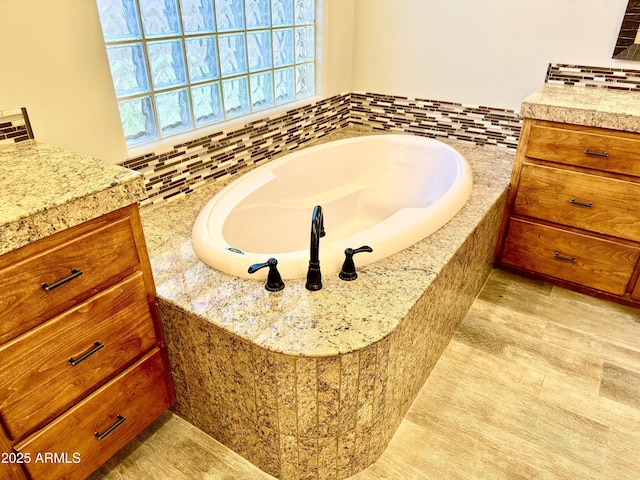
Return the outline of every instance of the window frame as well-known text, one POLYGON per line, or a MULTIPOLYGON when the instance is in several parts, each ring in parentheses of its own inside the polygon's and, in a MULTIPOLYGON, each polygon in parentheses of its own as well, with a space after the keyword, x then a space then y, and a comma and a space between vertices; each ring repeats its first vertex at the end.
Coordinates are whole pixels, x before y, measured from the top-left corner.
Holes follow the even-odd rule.
MULTIPOLYGON (((313 13, 309 22, 298 22, 296 12, 298 0, 291 1, 293 19, 290 25, 273 26, 272 1, 268 0, 269 14, 268 26, 248 27, 246 20, 247 8, 245 0, 241 0, 243 17, 243 28, 220 31, 217 24, 216 9, 216 0, 207 0, 211 5, 214 25, 213 32, 185 33, 182 12, 183 0, 171 0, 177 7, 176 16, 180 33, 173 35, 147 35, 145 31, 140 0, 128 0, 135 3, 138 38, 115 40, 103 37, 108 57, 110 51, 127 46, 141 45, 148 89, 131 93, 119 93, 113 73, 112 79, 120 113, 120 121, 127 149, 132 153, 178 142, 188 138, 198 138, 213 130, 227 129, 288 110, 317 99, 319 86, 318 77, 318 39, 319 35, 318 12, 321 0, 305 0, 313 4, 313 13), (163 88, 155 86, 152 68, 152 62, 149 58, 149 46, 162 45, 158 42, 175 42, 180 44, 185 81, 163 88), (129 102, 137 101, 148 98, 153 111, 154 136, 140 141, 127 139, 121 108, 129 102), (192 80, 190 61, 187 55, 188 40, 212 38, 215 43, 217 74, 211 78, 192 80), (162 131, 161 114, 158 107, 158 97, 182 91, 187 98, 188 126, 174 131, 162 131), (222 69, 219 39, 232 35, 242 35, 246 66, 241 72, 224 75, 222 69), (198 122, 194 98, 194 89, 204 88, 208 86, 216 87, 219 93, 221 116, 210 122, 198 122), (265 68, 251 69, 249 65, 249 46, 247 38, 257 32, 266 33, 271 43, 269 50, 271 55, 270 64, 265 68), (246 105, 248 109, 236 115, 230 115, 225 103, 225 83, 242 80, 246 85, 246 105), (291 62, 276 66, 273 49, 273 33, 290 29, 292 37, 292 53, 291 62), (292 83, 293 91, 292 98, 277 103, 275 85, 275 72, 289 70, 293 78, 292 83), (257 76, 266 74, 265 78, 271 78, 269 89, 271 96, 267 105, 261 106, 253 101, 251 83, 257 76), (304 31, 313 31, 310 41, 312 52, 308 57, 298 60, 297 32, 304 31), (313 80, 309 92, 298 96, 298 73, 300 67, 312 69, 306 80, 313 80)), ((97 0, 99 10, 101 0, 97 0)))

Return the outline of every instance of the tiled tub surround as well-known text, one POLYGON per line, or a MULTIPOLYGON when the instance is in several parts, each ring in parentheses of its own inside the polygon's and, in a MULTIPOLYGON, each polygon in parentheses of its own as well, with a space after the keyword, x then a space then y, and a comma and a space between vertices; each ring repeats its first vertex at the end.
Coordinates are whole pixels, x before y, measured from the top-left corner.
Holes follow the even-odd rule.
MULTIPOLYGON (((281 479, 343 479, 367 467, 380 456, 490 271, 513 158, 511 150, 451 142, 472 163, 475 185, 469 202, 448 224, 427 239, 392 256, 359 269, 359 278, 354 282, 342 282, 334 275, 325 275, 322 291, 310 292, 304 288, 304 280, 289 280, 284 291, 273 294, 264 290, 263 282, 234 278, 205 266, 193 253, 190 243, 191 226, 199 210, 222 185, 214 184, 176 202, 143 210, 143 222, 153 267, 178 398, 174 411, 269 473, 281 479)), ((351 127, 333 136, 371 133, 351 127)))
POLYGON ((334 131, 350 125, 371 127, 377 130, 416 134, 436 138, 466 140, 479 145, 497 145, 515 149, 517 145, 521 124, 520 117, 514 111, 484 107, 469 106, 453 103, 376 94, 355 92, 338 95, 277 115, 249 123, 241 128, 216 132, 208 136, 175 146, 165 151, 146 154, 125 161, 122 165, 144 173, 148 197, 142 204, 155 204, 174 199, 206 185, 208 181, 234 175, 246 167, 254 165, 323 137, 334 131))
POLYGON ((52 234, 98 217, 106 213, 140 201, 146 196, 142 175, 112 164, 31 140, 0 145, 0 255, 52 234))

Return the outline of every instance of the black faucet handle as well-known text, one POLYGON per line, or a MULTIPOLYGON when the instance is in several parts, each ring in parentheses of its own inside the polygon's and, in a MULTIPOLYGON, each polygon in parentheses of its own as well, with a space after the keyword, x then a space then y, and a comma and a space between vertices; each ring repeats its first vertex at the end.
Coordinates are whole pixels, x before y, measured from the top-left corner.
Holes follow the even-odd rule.
POLYGON ((356 249, 348 248, 344 251, 345 255, 345 259, 340 273, 338 274, 339 278, 346 281, 350 281, 354 280, 358 277, 353 259, 353 256, 358 253, 366 252, 370 253, 374 250, 369 246, 363 246, 356 249))
POLYGON ((266 263, 259 264, 255 264, 251 265, 248 269, 248 273, 252 274, 264 267, 269 267, 269 270, 266 283, 265 285, 265 289, 271 292, 276 292, 284 289, 285 285, 277 268, 278 261, 274 258, 269 258, 266 263))

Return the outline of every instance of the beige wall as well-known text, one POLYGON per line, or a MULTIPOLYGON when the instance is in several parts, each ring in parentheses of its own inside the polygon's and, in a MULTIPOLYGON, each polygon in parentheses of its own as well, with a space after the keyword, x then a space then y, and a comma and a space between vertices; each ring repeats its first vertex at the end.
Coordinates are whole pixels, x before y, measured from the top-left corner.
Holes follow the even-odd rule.
POLYGON ((355 20, 352 88, 357 91, 366 91, 514 109, 518 111, 522 99, 544 81, 548 63, 560 63, 640 69, 639 62, 624 62, 611 59, 628 0, 355 0, 355 20))
POLYGON ((96 4, 93 0, 0 0, 0 40, 3 50, 0 56, 0 109, 26 107, 31 121, 36 139, 48 143, 115 162, 126 159, 126 150, 99 21, 96 4))
POLYGON ((319 19, 321 23, 320 36, 318 43, 318 58, 321 62, 320 87, 320 94, 325 97, 346 92, 351 90, 352 70, 353 31, 354 27, 354 0, 316 0, 320 6, 319 19))

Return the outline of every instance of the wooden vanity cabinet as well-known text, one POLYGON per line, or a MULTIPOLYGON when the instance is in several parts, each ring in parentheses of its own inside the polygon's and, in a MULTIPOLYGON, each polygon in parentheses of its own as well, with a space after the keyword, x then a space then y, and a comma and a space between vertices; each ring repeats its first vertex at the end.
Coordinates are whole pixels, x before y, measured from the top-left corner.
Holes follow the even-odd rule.
POLYGON ((496 253, 497 265, 585 293, 640 307, 640 141, 640 134, 530 119, 525 119, 512 174, 506 209, 496 253))
POLYGON ((636 282, 635 286, 632 293, 631 294, 631 298, 636 301, 640 303, 640 277, 639 277, 636 282))
POLYGON ((3 287, 0 297, 0 434, 0 479, 84 479, 175 402, 164 339, 155 304, 155 290, 137 206, 131 205, 0 256, 0 281, 3 287))

